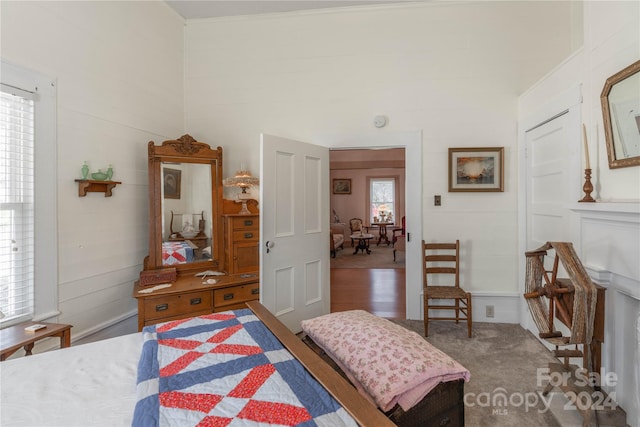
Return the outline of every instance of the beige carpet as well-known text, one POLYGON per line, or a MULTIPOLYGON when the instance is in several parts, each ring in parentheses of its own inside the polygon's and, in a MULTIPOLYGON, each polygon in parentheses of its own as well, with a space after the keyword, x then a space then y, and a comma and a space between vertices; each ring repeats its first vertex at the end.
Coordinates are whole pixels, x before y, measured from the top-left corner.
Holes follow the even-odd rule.
MULTIPOLYGON (((553 427, 560 426, 550 411, 545 409, 545 405, 537 393, 544 388, 537 385, 537 368, 547 368, 549 362, 558 362, 548 350, 530 333, 517 324, 473 323, 473 338, 468 338, 466 324, 450 321, 430 322, 430 335, 427 340, 466 367, 471 373, 470 382, 465 384, 465 422, 466 426, 553 427), (500 406, 500 396, 506 397, 506 405, 500 406)), ((414 331, 423 336, 424 330, 422 321, 406 320, 393 320, 394 322, 414 331)))
POLYGON ((354 254, 355 247, 350 247, 350 240, 346 240, 343 250, 338 250, 335 258, 331 258, 331 268, 378 268, 382 269, 397 268, 405 268, 405 253, 400 251, 396 251, 396 263, 393 259, 393 247, 390 245, 382 244, 378 247, 374 242, 370 246, 370 255, 359 250, 357 254, 354 254))

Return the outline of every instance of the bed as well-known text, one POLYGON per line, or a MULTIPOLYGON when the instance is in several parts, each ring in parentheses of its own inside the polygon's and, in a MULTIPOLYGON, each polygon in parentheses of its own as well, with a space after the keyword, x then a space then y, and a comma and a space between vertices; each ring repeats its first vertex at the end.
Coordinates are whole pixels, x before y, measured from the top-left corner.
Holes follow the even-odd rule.
MULTIPOLYGON (((156 425, 137 409, 146 398, 158 392, 144 382, 150 378, 141 375, 139 367, 142 363, 141 350, 153 346, 143 332, 3 362, 0 367, 2 409, 0 413, 0 426, 100 426, 156 425)), ((356 425, 382 427, 395 425, 392 421, 357 392, 355 388, 298 337, 294 335, 257 301, 248 304, 252 311, 244 310, 251 316, 255 316, 287 350, 274 350, 274 354, 289 354, 313 376, 315 381, 339 403, 336 416, 347 425, 356 425)), ((318 418, 316 425, 335 426, 333 414, 318 418)), ((463 410, 461 389, 452 398, 458 411, 463 410)), ((170 325, 170 332, 181 331, 181 321, 170 325)), ((464 420, 455 419, 449 426, 462 425, 464 420)), ((179 375, 186 375, 179 361, 180 369, 175 371, 179 375)), ((173 339, 177 336, 163 335, 163 339, 173 339)), ((239 423, 234 420, 232 425, 256 425, 239 423)), ((187 376, 201 372, 194 369, 187 376)), ((295 398, 285 396, 286 403, 295 398)), ((450 384, 462 384, 461 379, 450 384)), ((435 388, 429 396, 438 394, 435 388)), ((180 422, 173 425, 184 425, 180 422)))

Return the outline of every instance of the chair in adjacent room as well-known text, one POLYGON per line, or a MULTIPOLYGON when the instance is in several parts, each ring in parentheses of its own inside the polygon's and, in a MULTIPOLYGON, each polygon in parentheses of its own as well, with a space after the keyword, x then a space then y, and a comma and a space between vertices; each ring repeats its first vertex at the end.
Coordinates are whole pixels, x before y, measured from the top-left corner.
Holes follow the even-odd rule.
POLYGON ((344 223, 331 223, 330 226, 330 253, 333 258, 337 257, 336 256, 337 249, 344 249, 345 232, 345 228, 346 228, 344 223))
MULTIPOLYGON (((350 234, 352 235, 356 233, 368 233, 368 226, 364 225, 363 221, 361 219, 357 218, 352 218, 349 222, 350 229, 351 233, 350 234)), ((355 239, 351 238, 351 246, 354 247, 354 240, 355 239)))
POLYGON ((396 262, 397 254, 397 252, 405 252, 406 250, 406 236, 402 235, 397 237, 393 245, 393 261, 396 262))
POLYGON ((466 318, 469 338, 472 336, 472 299, 471 294, 460 287, 460 244, 458 239, 455 243, 426 243, 423 239, 422 244, 423 270, 424 320, 425 336, 428 336, 428 324, 430 320, 454 320, 458 323, 466 318), (434 314, 441 311, 454 311, 455 317, 439 317, 434 314), (432 304, 430 300, 453 300, 453 303, 445 304, 440 301, 436 304, 432 304))
POLYGON ((392 237, 392 244, 395 248, 395 245, 397 241, 400 236, 404 237, 405 235, 405 217, 404 215, 401 219, 401 227, 399 228, 394 228, 392 231, 393 236, 392 237))

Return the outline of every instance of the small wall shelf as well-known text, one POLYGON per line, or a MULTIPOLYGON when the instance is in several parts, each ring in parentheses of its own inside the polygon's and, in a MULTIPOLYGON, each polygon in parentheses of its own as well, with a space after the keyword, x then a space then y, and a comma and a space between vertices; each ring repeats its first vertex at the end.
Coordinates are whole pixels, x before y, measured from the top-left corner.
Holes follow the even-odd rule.
POLYGON ((78 194, 80 198, 86 196, 87 192, 104 192, 106 197, 112 197, 112 190, 117 184, 121 184, 121 182, 113 181, 107 181, 89 180, 77 179, 74 181, 79 183, 79 189, 78 194))

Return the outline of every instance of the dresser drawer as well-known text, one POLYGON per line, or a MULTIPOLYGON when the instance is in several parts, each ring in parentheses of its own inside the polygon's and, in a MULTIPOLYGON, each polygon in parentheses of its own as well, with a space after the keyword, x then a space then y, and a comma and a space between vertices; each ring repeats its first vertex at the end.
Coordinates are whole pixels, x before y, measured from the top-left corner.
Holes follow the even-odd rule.
POLYGON ((233 237, 234 242, 249 241, 258 241, 259 239, 259 234, 258 230, 238 230, 240 231, 235 231, 234 230, 232 239, 233 237))
POLYGON ((214 305, 217 309, 224 306, 228 306, 249 301, 259 299, 259 283, 251 283, 253 284, 242 285, 221 289, 217 289, 213 291, 214 295, 214 305))
POLYGON ((212 292, 208 290, 177 295, 160 296, 156 298, 145 298, 144 303, 145 319, 148 320, 162 318, 175 318, 175 316, 189 317, 196 313, 206 312, 210 314, 213 310, 212 299, 212 292))
POLYGON ((257 231, 259 228, 259 224, 258 217, 246 218, 236 216, 231 218, 231 223, 232 229, 237 230, 243 229, 244 230, 248 229, 252 229, 257 231))

